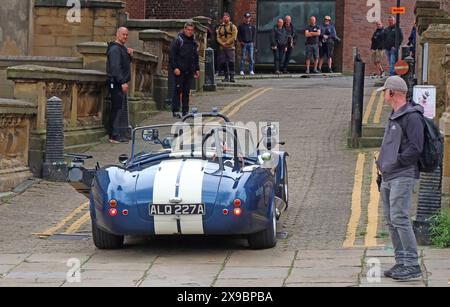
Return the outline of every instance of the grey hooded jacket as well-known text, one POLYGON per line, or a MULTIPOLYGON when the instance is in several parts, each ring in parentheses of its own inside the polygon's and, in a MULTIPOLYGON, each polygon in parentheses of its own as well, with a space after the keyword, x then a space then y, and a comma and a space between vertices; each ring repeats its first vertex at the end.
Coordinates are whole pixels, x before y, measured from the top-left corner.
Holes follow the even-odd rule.
POLYGON ((392 113, 387 127, 385 133, 379 158, 377 162, 378 167, 382 174, 384 181, 389 181, 401 177, 415 178, 418 179, 420 175, 418 162, 423 150, 424 138, 423 107, 413 103, 408 103, 397 111, 392 113))

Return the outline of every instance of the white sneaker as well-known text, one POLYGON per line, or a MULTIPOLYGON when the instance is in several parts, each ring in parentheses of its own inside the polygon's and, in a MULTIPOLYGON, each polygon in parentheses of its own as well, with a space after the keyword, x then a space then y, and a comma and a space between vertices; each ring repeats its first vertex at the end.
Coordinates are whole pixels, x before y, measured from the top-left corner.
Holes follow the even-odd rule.
POLYGON ((251 70, 250 75, 255 75, 254 71, 252 71, 251 70))
POLYGON ((240 75, 242 76, 246 76, 245 75, 244 71, 240 71, 240 75))

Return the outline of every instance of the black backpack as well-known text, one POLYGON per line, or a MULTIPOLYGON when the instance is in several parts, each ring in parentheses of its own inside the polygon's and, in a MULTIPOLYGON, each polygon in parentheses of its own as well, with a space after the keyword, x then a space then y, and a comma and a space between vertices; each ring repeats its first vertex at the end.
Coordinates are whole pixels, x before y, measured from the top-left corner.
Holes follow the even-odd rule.
POLYGON ((444 139, 439 129, 436 125, 433 120, 426 117, 422 116, 424 124, 425 129, 424 134, 424 142, 423 151, 421 156, 419 160, 419 168, 420 172, 431 173, 435 171, 438 167, 442 165, 444 144, 444 139))

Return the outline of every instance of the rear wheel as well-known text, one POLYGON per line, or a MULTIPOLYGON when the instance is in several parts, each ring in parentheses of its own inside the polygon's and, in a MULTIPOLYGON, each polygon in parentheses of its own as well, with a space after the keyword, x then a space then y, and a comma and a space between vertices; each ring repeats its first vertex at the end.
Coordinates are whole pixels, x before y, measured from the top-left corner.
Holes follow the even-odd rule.
POLYGON ((274 211, 276 209, 273 207, 271 214, 271 226, 264 230, 254 234, 250 234, 248 237, 248 243, 251 249, 266 249, 275 247, 277 243, 277 234, 276 215, 274 211))
POLYGON ((120 236, 112 234, 109 233, 104 231, 99 228, 98 227, 94 221, 92 223, 92 230, 93 240, 96 247, 100 249, 119 249, 123 247, 124 243, 124 236, 120 236))

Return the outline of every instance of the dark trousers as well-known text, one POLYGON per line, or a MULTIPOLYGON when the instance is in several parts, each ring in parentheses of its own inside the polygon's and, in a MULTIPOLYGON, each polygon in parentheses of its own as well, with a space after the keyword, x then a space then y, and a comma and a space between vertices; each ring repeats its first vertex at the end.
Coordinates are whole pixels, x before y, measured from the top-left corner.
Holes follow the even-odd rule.
POLYGON ((113 89, 109 85, 109 89, 111 96, 111 110, 109 124, 109 132, 110 138, 117 138, 121 137, 120 132, 120 121, 122 114, 124 102, 126 98, 126 94, 122 90, 121 86, 116 84, 113 89))
POLYGON ((292 54, 293 50, 293 48, 292 47, 288 47, 287 50, 286 55, 285 53, 285 58, 284 63, 283 70, 286 71, 288 70, 288 66, 291 59, 292 54))
POLYGON ((275 71, 279 71, 281 68, 285 54, 285 50, 286 46, 279 45, 276 47, 278 48, 273 50, 274 59, 274 63, 275 71))
POLYGON ((191 84, 193 79, 193 73, 189 72, 190 73, 182 72, 180 76, 175 76, 175 81, 172 102, 172 112, 180 112, 180 95, 182 95, 182 113, 185 114, 189 112, 189 104, 191 84))
POLYGON ((221 48, 220 52, 221 54, 222 66, 225 73, 225 78, 230 78, 228 77, 234 78, 235 72, 235 49, 227 48, 221 48))

